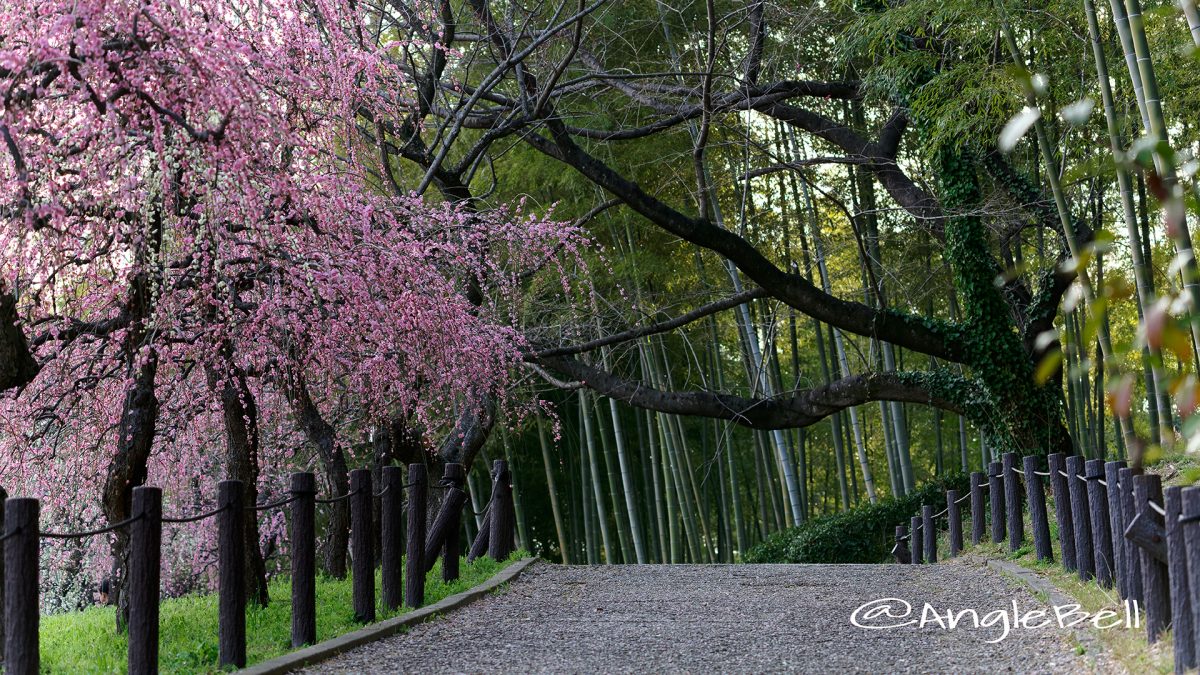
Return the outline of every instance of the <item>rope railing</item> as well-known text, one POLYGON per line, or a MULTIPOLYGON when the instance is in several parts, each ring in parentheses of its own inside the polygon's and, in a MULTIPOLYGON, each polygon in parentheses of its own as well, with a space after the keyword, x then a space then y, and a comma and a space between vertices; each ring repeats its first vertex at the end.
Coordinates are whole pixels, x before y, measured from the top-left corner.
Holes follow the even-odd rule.
POLYGON ((165 523, 179 524, 196 522, 216 516, 231 508, 230 504, 227 504, 208 511, 188 516, 168 517, 163 517, 162 520, 165 523))
POLYGON ((344 494, 339 496, 328 498, 315 498, 314 501, 317 504, 327 505, 328 504, 332 504, 347 500, 353 497, 360 492, 357 490, 351 490, 344 494))
MULTIPOLYGON (((1133 471, 1123 462, 1050 454, 1048 471, 1041 471, 1038 457, 1020 458, 1009 452, 1000 461, 971 474, 970 494, 959 498, 955 491, 946 491, 946 508, 934 513, 931 505, 923 505, 907 526, 897 525, 892 554, 901 563, 937 562, 938 533, 948 531, 952 556, 962 550, 963 523, 959 505, 970 498, 971 544, 982 543, 986 524, 991 523, 991 543, 1002 544, 1007 538, 1009 551, 1015 553, 1030 542, 1025 530, 1031 527, 1034 552, 1038 560, 1049 562, 1057 558, 1066 570, 1077 573, 1081 581, 1094 581, 1104 588, 1116 587, 1121 598, 1137 601, 1133 611, 1144 610, 1148 641, 1155 642, 1170 625, 1170 617, 1192 617, 1192 593, 1175 581, 1200 578, 1200 547, 1185 546, 1186 541, 1200 541, 1200 486, 1185 488, 1177 486, 1163 487, 1160 476, 1133 471), (1057 520, 1057 550, 1051 544, 1050 518, 1057 520)), ((1185 624, 1175 632, 1176 663, 1188 670, 1200 666, 1200 626, 1185 624)))
POLYGON ((70 539, 85 538, 115 531, 137 522, 143 518, 145 514, 138 514, 113 524, 97 529, 71 533, 40 531, 38 534, 39 537, 55 539, 70 539))

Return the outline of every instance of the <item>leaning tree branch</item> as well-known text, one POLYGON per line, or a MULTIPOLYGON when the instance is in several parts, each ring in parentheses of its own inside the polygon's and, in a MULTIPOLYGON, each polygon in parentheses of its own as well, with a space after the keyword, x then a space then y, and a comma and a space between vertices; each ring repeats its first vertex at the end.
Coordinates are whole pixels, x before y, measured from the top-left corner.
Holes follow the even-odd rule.
POLYGON ((606 346, 632 340, 650 335, 662 333, 678 328, 715 313, 735 307, 758 298, 769 297, 770 293, 764 288, 754 288, 706 305, 674 318, 650 325, 632 329, 575 345, 541 349, 534 354, 534 358, 540 359, 557 356, 566 356, 590 351, 606 346))
POLYGON ((967 412, 961 406, 900 374, 872 372, 849 376, 819 387, 791 392, 768 398, 750 398, 708 391, 690 391, 672 392, 660 390, 638 381, 629 380, 569 357, 551 357, 540 360, 543 365, 584 383, 589 388, 601 394, 634 406, 664 413, 705 417, 727 420, 749 428, 764 430, 806 427, 812 425, 841 410, 875 401, 892 401, 925 404, 960 414, 967 412))
POLYGON ((906 348, 957 363, 963 358, 963 352, 956 338, 941 323, 910 314, 876 309, 865 304, 841 299, 826 293, 799 274, 792 274, 780 269, 744 238, 704 219, 691 218, 659 200, 577 145, 558 120, 550 119, 545 122, 553 138, 534 133, 525 137, 526 142, 541 152, 570 166, 594 183, 619 198, 635 211, 663 229, 690 242, 713 251, 729 259, 748 277, 782 301, 809 316, 854 334, 881 339, 906 348))

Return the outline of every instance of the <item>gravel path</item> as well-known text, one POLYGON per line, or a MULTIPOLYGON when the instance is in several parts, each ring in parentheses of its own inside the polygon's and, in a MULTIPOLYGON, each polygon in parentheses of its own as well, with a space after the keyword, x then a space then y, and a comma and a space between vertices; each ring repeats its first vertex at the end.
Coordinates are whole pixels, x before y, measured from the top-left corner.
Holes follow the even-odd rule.
POLYGON ((964 558, 931 566, 871 565, 738 565, 566 567, 540 563, 526 571, 507 591, 397 636, 352 651, 308 673, 468 672, 472 673, 759 672, 1084 672, 1113 669, 1104 661, 1076 654, 1074 634, 1058 628, 1014 629, 1005 639, 989 644, 1003 633, 1002 625, 973 627, 969 619, 952 632, 935 626, 867 630, 851 624, 850 616, 863 603, 894 596, 912 603, 912 618, 919 618, 925 602, 942 611, 976 608, 981 617, 994 610, 1011 610, 1014 600, 1022 613, 1047 607, 1030 593, 974 559, 964 558))

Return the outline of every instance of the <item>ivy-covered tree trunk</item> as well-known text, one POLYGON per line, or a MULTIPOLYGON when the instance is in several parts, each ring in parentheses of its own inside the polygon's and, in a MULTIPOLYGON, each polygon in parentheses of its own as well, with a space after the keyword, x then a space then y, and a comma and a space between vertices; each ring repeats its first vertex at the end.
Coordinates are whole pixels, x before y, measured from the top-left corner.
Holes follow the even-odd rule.
POLYGON ((978 212, 981 197, 974 160, 968 153, 944 147, 938 154, 944 203, 948 215, 945 228, 945 255, 950 263, 962 306, 960 337, 964 344, 965 363, 983 384, 991 400, 987 402, 994 415, 993 419, 979 420, 992 445, 1024 454, 1071 451, 1071 440, 1063 424, 1061 388, 1052 377, 1042 384, 1035 382, 1035 355, 1027 351, 1011 315, 1010 309, 994 283, 1001 272, 989 250, 988 233, 978 212))

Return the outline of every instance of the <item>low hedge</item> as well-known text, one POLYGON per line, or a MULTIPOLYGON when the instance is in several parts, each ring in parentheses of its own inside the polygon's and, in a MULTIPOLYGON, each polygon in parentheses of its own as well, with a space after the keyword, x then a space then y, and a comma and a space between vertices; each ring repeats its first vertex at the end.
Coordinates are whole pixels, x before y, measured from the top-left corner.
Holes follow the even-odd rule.
POLYGON ((813 519, 798 527, 775 533, 748 551, 744 560, 749 563, 878 563, 886 560, 894 543, 895 526, 908 524, 910 518, 918 513, 922 505, 934 505, 938 511, 945 507, 945 491, 955 489, 964 495, 969 488, 969 478, 961 473, 929 482, 903 497, 882 499, 874 504, 865 504, 843 512, 813 519))

